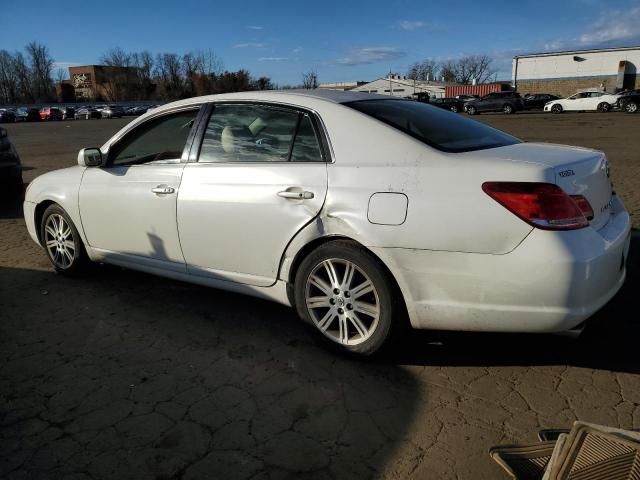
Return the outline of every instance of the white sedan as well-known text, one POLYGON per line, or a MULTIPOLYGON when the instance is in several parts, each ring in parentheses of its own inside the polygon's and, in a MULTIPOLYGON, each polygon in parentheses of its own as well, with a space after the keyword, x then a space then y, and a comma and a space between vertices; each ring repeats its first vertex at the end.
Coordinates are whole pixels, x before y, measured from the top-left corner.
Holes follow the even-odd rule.
POLYGON ((561 113, 564 111, 592 111, 609 112, 618 100, 619 95, 609 94, 599 90, 580 91, 568 98, 552 100, 544 105, 544 112, 561 113))
POLYGON ((77 274, 88 260, 109 263, 177 279, 270 299, 293 307, 327 343, 355 353, 373 354, 410 324, 413 328, 513 332, 561 332, 575 329, 613 297, 623 284, 630 236, 630 216, 612 190, 607 159, 602 151, 524 142, 485 125, 422 103, 354 92, 307 91, 303 92, 252 92, 192 98, 159 107, 128 124, 100 148, 82 149, 77 166, 40 175, 27 189, 24 212, 29 232, 59 273, 77 274))

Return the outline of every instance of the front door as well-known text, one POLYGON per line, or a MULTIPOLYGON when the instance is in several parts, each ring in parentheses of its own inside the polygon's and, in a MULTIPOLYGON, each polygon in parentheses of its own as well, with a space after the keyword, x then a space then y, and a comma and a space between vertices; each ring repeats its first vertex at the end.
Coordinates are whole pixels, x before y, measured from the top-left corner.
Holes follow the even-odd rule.
POLYGON ((203 138, 197 163, 190 163, 185 167, 178 199, 178 222, 181 244, 188 270, 192 274, 228 281, 259 286, 270 286, 276 281, 281 258, 289 242, 301 228, 314 219, 322 207, 327 190, 326 149, 323 145, 313 114, 294 109, 265 104, 234 103, 216 105, 210 117, 203 138))
POLYGON ((181 162, 187 139, 199 110, 194 108, 170 113, 147 121, 135 128, 109 147, 104 167, 86 168, 82 180, 79 195, 79 201, 82 224, 88 243, 96 253, 107 261, 117 260, 185 272, 184 260, 180 247, 176 222, 176 200, 185 163, 181 162))

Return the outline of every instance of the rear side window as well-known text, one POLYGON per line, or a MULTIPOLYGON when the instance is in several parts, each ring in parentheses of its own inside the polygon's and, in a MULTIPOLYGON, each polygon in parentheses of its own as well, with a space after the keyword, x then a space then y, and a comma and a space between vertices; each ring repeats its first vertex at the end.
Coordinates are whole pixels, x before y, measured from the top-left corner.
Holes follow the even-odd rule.
POLYGON ((269 162, 307 162, 322 161, 318 139, 316 135, 309 115, 293 110, 263 105, 241 104, 216 105, 209 120, 200 151, 199 162, 204 163, 269 162))
POLYGON ((407 134, 428 145, 445 152, 463 152, 493 148, 520 143, 519 139, 475 121, 460 116, 454 113, 422 103, 408 100, 386 99, 384 100, 366 100, 347 103, 345 105, 383 122, 407 134))

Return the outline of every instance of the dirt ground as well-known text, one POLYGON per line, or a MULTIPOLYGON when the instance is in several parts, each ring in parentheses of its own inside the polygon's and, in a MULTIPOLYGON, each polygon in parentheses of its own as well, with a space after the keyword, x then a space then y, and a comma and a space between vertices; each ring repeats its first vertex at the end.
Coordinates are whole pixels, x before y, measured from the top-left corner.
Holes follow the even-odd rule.
MULTIPOLYGON (((640 428, 640 365, 636 352, 640 331, 634 304, 640 284, 640 237, 633 236, 627 283, 580 339, 542 335, 499 335, 435 332, 412 332, 400 349, 374 361, 354 361, 322 350, 291 310, 267 302, 106 266, 97 266, 82 279, 67 279, 54 274, 41 250, 28 237, 18 204, 4 204, 0 210, 0 478, 21 479, 192 479, 403 478, 418 479, 506 479, 486 453, 492 444, 534 442, 538 429, 568 427, 577 419, 626 428, 640 428)), ((640 115, 609 114, 517 115, 484 115, 477 118, 527 140, 557 142, 601 148, 609 155, 616 189, 640 225, 639 135, 640 115)), ((75 164, 75 154, 80 147, 100 145, 128 120, 87 121, 5 125, 25 163, 25 181, 49 170, 75 164)))

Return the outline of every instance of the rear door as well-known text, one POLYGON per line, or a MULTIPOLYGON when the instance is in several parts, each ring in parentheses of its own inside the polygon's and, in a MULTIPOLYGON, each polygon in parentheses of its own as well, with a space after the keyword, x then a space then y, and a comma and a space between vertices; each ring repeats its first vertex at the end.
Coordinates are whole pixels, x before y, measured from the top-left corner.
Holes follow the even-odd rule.
POLYGON ((178 201, 178 226, 181 244, 188 270, 191 274, 222 280, 266 287, 275 283, 282 255, 290 241, 299 230, 316 217, 323 205, 327 189, 327 170, 328 150, 314 114, 293 108, 261 103, 222 103, 214 105, 201 135, 202 140, 196 162, 187 164, 184 170, 178 201))

